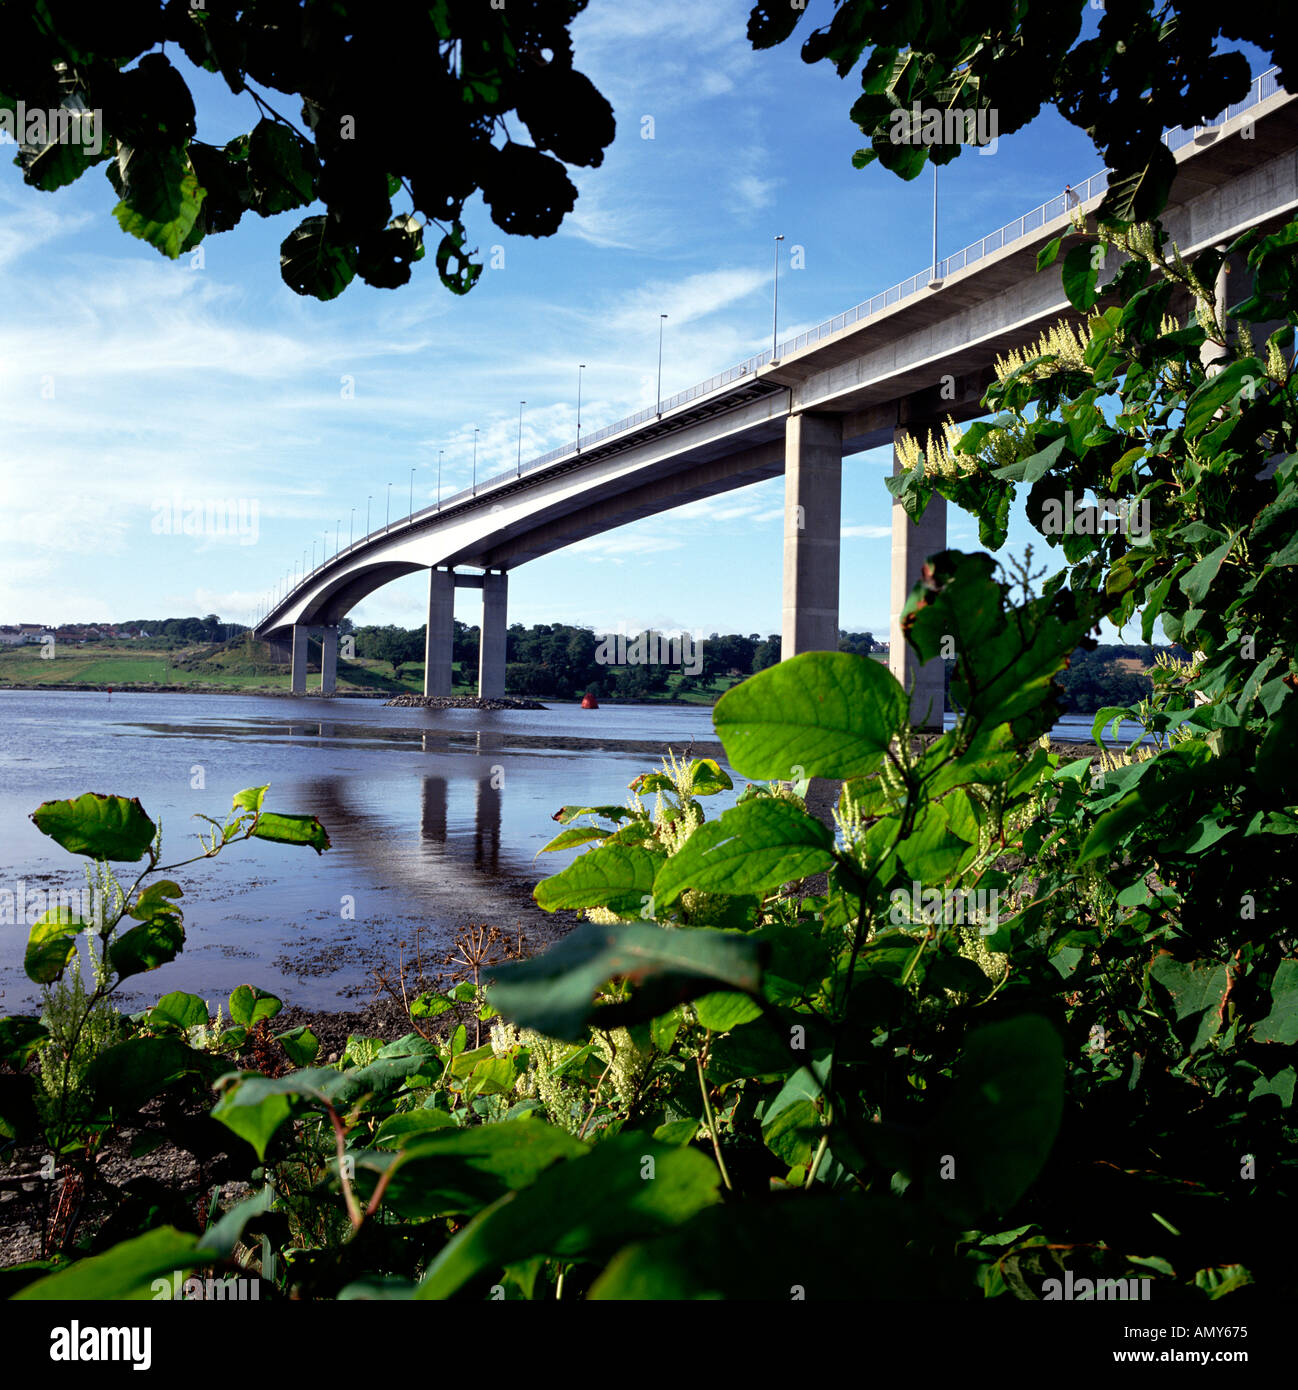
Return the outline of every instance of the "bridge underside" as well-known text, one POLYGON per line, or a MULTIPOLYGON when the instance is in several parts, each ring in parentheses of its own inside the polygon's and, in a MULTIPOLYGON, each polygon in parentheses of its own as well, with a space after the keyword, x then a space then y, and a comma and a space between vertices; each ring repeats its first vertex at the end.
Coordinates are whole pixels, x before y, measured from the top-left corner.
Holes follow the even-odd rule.
MULTIPOLYGON (((785 480, 783 655, 837 647, 842 457, 892 443, 904 432, 922 437, 949 417, 960 423, 978 416, 995 357, 1029 346, 1054 322, 1082 320, 1063 297, 1058 274, 1035 274, 1036 249, 1052 235, 1071 236, 1066 218, 994 251, 931 293, 919 293, 679 410, 517 479, 493 480, 477 495, 417 516, 337 557, 280 604, 257 629, 264 635, 293 631, 293 690, 305 692, 306 630, 325 627, 323 689, 333 689, 337 623, 356 603, 394 579, 422 570, 430 574, 426 692, 450 693, 454 589, 471 586, 483 589, 480 694, 503 695, 508 572, 525 563, 616 527, 784 474, 785 480), (463 565, 482 571, 475 576, 455 572, 463 565)), ((1164 225, 1186 256, 1228 241, 1250 226, 1279 226, 1298 208, 1298 111, 1287 96, 1242 140, 1231 124, 1206 148, 1182 151, 1164 225)), ((901 637, 898 617, 927 557, 946 545, 945 503, 935 497, 917 525, 894 503, 889 662, 912 693, 912 717, 919 726, 940 727, 943 713, 942 662, 919 667, 901 637)), ((1247 297, 1247 267, 1233 264, 1228 303, 1247 297)), ((1123 258, 1112 254, 1101 282, 1117 273, 1123 258)), ((1190 305, 1169 307, 1183 317, 1190 305)))

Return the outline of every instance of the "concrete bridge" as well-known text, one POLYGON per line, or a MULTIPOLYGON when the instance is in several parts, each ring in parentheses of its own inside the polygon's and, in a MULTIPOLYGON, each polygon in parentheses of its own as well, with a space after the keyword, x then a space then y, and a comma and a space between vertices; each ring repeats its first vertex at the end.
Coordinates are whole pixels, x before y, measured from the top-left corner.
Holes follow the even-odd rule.
MULTIPOLYGON (((1029 343, 1060 318, 1077 322, 1055 271, 1035 273, 1038 247, 1069 229, 1071 211, 1062 194, 970 246, 810 331, 644 411, 370 533, 322 562, 270 607, 254 629, 259 636, 291 641, 292 689, 305 694, 308 633, 323 628, 321 691, 335 689, 339 620, 358 602, 395 578, 426 569, 430 583, 424 692, 451 693, 454 598, 458 587, 482 590, 479 694, 504 694, 508 575, 513 568, 575 542, 677 506, 785 474, 782 655, 838 648, 842 457, 893 442, 903 433, 924 434, 950 415, 959 423, 978 416, 996 356, 1029 343)), ((1298 106, 1270 72, 1255 81, 1249 97, 1208 126, 1164 136, 1179 164, 1163 224, 1184 255, 1223 245, 1250 227, 1280 225, 1298 211, 1298 106)), ((918 664, 900 636, 899 614, 926 558, 946 546, 946 503, 935 498, 917 525, 892 501, 890 665, 912 693, 914 722, 940 727, 943 708, 942 662, 918 664)), ((1103 171, 1075 187, 1083 214, 1097 208, 1107 185, 1103 171)), ((1241 263, 1228 293, 1233 303, 1247 295, 1241 263)), ((1117 272, 1121 259, 1110 256, 1104 279, 1117 272)))

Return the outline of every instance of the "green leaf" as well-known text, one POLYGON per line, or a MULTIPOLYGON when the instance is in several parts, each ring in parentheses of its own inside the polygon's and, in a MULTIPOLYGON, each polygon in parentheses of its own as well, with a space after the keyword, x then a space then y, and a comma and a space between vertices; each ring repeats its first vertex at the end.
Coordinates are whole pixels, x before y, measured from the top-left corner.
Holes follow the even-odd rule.
POLYGON ((1231 363, 1202 384, 1190 397, 1185 406, 1184 432, 1187 438, 1194 439, 1211 425, 1219 410, 1231 413, 1243 395, 1268 387, 1265 365, 1255 356, 1231 363))
POLYGON ((885 1305, 892 1300, 967 1297, 966 1276, 940 1244, 917 1227, 923 1214, 893 1199, 834 1192, 747 1200, 708 1207, 666 1235, 632 1244, 618 1252, 592 1286, 588 1297, 595 1300, 744 1299, 786 1304, 791 1298, 830 1302, 853 1300, 885 1305))
POLYGON ((563 850, 595 840, 602 840, 611 832, 594 826, 575 826, 567 828, 562 831, 537 852, 542 853, 563 850))
POLYGON ((186 992, 176 991, 163 995, 148 1012, 146 1020, 150 1026, 167 1025, 184 1031, 192 1027, 206 1024, 210 1018, 206 1002, 198 996, 186 992))
MULTIPOLYGON (((511 1191, 529 1187, 546 1170, 560 1161, 579 1157, 587 1151, 584 1144, 565 1131, 537 1119, 525 1118, 466 1128, 448 1127, 408 1135, 398 1155, 382 1170, 390 1173, 384 1203, 411 1220, 480 1211, 511 1191)), ((357 1161, 358 1186, 368 1189, 369 1176, 364 1158, 357 1161)))
POLYGON ((323 300, 331 300, 341 293, 356 275, 357 253, 354 246, 334 240, 331 236, 327 216, 317 215, 305 219, 283 242, 280 249, 282 279, 297 293, 323 300))
POLYGON ((261 215, 266 216, 304 206, 314 200, 319 163, 314 147, 285 125, 263 117, 253 129, 249 137, 248 164, 254 206, 261 215))
POLYGON ((957 1064, 954 1088, 939 1116, 924 1135, 925 1167, 919 1177, 925 1190, 941 1209, 958 1221, 970 1226, 989 1210, 1002 1215, 1023 1196, 1044 1165, 1054 1142, 1063 1113, 1064 1071, 1063 1043, 1054 1027, 1041 1016, 1024 1015, 978 1028, 968 1034, 957 1064))
POLYGON ((77 933, 87 925, 78 918, 70 920, 66 908, 55 908, 44 913, 31 927, 24 957, 24 969, 29 979, 41 984, 49 984, 60 979, 75 953, 77 933))
POLYGON ((1055 237, 1038 251, 1036 262, 1036 270, 1039 272, 1053 264, 1057 257, 1061 246, 1062 237, 1055 237))
POLYGON ((637 846, 613 845, 594 849, 582 855, 560 873, 538 883, 533 895, 538 905, 545 911, 603 906, 618 914, 639 913, 652 895, 655 875, 660 858, 637 846))
POLYGON ((738 1026, 761 1017, 761 1007, 747 995, 731 991, 719 991, 702 996, 693 1002, 699 1025, 718 1034, 725 1033, 738 1026))
POLYGON ((1057 466, 1061 455, 1068 442, 1068 435, 1061 435, 1048 443, 1044 448, 1021 460, 992 470, 992 476, 1026 484, 1035 484, 1051 470, 1057 466))
POLYGON ((294 1067, 307 1067, 315 1060, 319 1050, 319 1039, 309 1027, 302 1025, 274 1035, 276 1041, 282 1045, 294 1067))
POLYGON ((263 812, 258 819, 252 834, 255 838, 280 843, 309 846, 319 854, 330 847, 330 840, 321 822, 316 816, 290 815, 263 812))
POLYGON ((237 987, 230 995, 228 1012, 232 1022, 251 1028, 261 1020, 274 1017, 283 1009, 283 1003, 279 998, 254 986, 245 984, 237 987))
POLYGON ((260 812, 269 784, 263 786, 248 788, 239 792, 234 796, 231 811, 244 810, 256 813, 260 812))
POLYGON ((97 859, 118 862, 134 862, 143 857, 155 838, 156 828, 138 800, 92 793, 86 793, 73 800, 57 800, 44 803, 30 816, 37 828, 71 852, 97 859))
POLYGON ((673 1005, 727 987, 755 995, 760 988, 761 943, 733 934, 698 928, 680 932, 646 924, 606 926, 585 922, 548 950, 529 959, 494 968, 490 973, 489 1000, 504 1015, 545 1035, 574 1043, 586 1041, 586 1029, 593 1021, 611 1027, 654 1019, 673 1005), (594 1005, 594 994, 615 977, 637 986, 630 1003, 594 1005))
POLYGON ((1291 1044, 1298 1042, 1298 960, 1285 960, 1280 963, 1273 978, 1271 989, 1272 1004, 1269 1013, 1253 1027, 1253 1036, 1257 1042, 1291 1044))
POLYGON ((761 893, 826 869, 834 862, 833 836, 825 825, 791 802, 764 797, 742 803, 724 812, 718 820, 697 827, 679 850, 659 866, 652 888, 656 904, 669 905, 687 888, 736 895, 761 893))
POLYGON ((1062 270, 1062 281, 1064 290, 1071 304, 1077 309, 1084 312, 1092 308, 1098 297, 1096 289, 1097 271, 1093 257, 1093 245, 1082 244, 1072 248, 1066 256, 1062 270))
POLYGON ((1179 585, 1191 603, 1197 605, 1202 603, 1223 562, 1232 549, 1234 543, 1232 539, 1217 547, 1199 560, 1190 570, 1181 576, 1179 585))
POLYGON ((153 1282, 164 1278, 170 1289, 174 1272, 186 1273, 206 1261, 198 1251, 199 1238, 170 1226, 163 1226, 110 1248, 102 1254, 80 1260, 71 1266, 27 1285, 13 1297, 19 1301, 50 1300, 72 1302, 152 1299, 154 1295, 153 1282))
POLYGON ((588 1154, 550 1169, 524 1190, 507 1195, 478 1216, 440 1252, 415 1294, 418 1299, 446 1299, 475 1279, 537 1254, 563 1260, 606 1257, 629 1239, 667 1231, 718 1199, 719 1175, 714 1164, 695 1149, 664 1144, 638 1133, 608 1138, 588 1154))
POLYGON ((864 775, 876 769, 885 749, 907 719, 908 703, 901 686, 882 663, 849 653, 808 652, 779 663, 727 691, 714 708, 714 724, 733 768, 746 777, 792 780, 811 777, 844 778, 864 775))
POLYGON ((109 963, 121 980, 136 974, 155 969, 173 960, 183 947, 185 936, 184 929, 178 917, 159 915, 112 939, 108 947, 109 963))
POLYGON ((339 1072, 327 1067, 305 1069, 282 1078, 269 1078, 254 1074, 244 1074, 225 1090, 211 1110, 211 1115, 252 1146, 260 1160, 264 1161, 266 1149, 280 1125, 292 1115, 313 1104, 322 1105, 343 1079, 339 1072))
POLYGON ((1181 961, 1161 950, 1150 964, 1149 977, 1170 993, 1177 1024, 1188 1023, 1188 1028, 1180 1030, 1191 1052, 1200 1050, 1218 1030, 1229 979, 1226 963, 1211 960, 1181 961))
POLYGON ((139 894, 135 902, 128 910, 129 915, 137 920, 148 922, 160 916, 179 918, 181 913, 171 900, 183 896, 183 892, 179 885, 170 880, 156 880, 139 894))
POLYGON ((122 198, 114 209, 114 216, 123 230, 153 246, 171 260, 179 257, 194 229, 205 194, 187 158, 176 148, 123 148, 119 154, 117 167, 122 186, 122 198))
POLYGON ((690 766, 689 773, 691 794, 696 796, 711 795, 734 788, 732 780, 714 759, 694 759, 690 766))
POLYGON ((133 1114, 152 1098, 181 1081, 191 1088, 207 1081, 213 1074, 223 1070, 228 1064, 192 1048, 174 1036, 132 1038, 108 1048, 96 1056, 87 1070, 87 1080, 99 1102, 112 1108, 120 1115, 133 1114))
POLYGON ((49 1036, 48 1031, 38 1018, 24 1017, 0 1018, 0 1060, 20 1069, 38 1051, 49 1036))

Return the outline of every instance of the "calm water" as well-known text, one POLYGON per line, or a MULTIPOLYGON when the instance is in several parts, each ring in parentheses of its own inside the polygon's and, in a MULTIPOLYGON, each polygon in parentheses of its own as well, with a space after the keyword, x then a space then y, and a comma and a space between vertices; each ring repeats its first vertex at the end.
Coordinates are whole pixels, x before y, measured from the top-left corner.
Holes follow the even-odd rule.
MULTIPOLYGON (((551 817, 564 804, 623 804, 632 778, 656 765, 667 747, 716 754, 710 708, 611 705, 595 712, 558 704, 542 712, 386 708, 379 701, 21 691, 0 693, 0 889, 80 889, 83 863, 37 831, 27 817, 42 801, 91 791, 138 797, 163 830, 164 864, 198 853, 195 812, 222 819, 239 789, 269 782, 266 809, 318 814, 333 842, 323 857, 303 848, 247 842, 173 874, 185 890, 186 947, 175 962, 129 982, 126 1002, 138 1008, 170 989, 189 989, 214 1002, 240 983, 251 982, 307 1007, 338 1008, 370 995, 373 964, 396 959, 400 941, 413 942, 416 925, 427 928, 424 950, 445 951, 458 928, 476 922, 544 930, 544 918, 529 900, 532 884, 566 864, 574 852, 534 857, 559 828, 551 817)), ((0 1016, 29 1010, 39 994, 21 971, 27 924, 0 923, 0 1016)), ((1056 727, 1056 737, 1089 740, 1090 717, 1078 716, 1056 727)))

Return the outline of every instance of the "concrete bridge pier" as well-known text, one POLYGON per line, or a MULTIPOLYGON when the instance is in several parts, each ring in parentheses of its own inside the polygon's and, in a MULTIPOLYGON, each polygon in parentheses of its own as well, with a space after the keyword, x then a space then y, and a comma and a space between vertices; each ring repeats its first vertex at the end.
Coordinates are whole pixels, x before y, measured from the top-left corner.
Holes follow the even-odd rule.
POLYGON ((479 696, 483 698, 497 698, 505 695, 507 610, 508 573, 487 571, 482 577, 483 606, 480 633, 479 696))
POLYGON ((843 417, 816 413, 799 413, 787 420, 785 439, 785 500, 781 658, 786 659, 806 651, 838 651, 842 449, 843 417))
POLYGON ((302 696, 306 695, 309 629, 306 625, 294 624, 292 628, 291 647, 291 693, 302 696))
MULTIPOLYGON (((912 587, 919 581, 926 559, 947 548, 946 500, 934 494, 918 524, 912 521, 898 500, 893 499, 889 648, 889 668, 911 695, 911 723, 920 730, 942 731, 945 706, 945 671, 942 657, 921 664, 901 633, 900 617, 912 587)), ((935 421, 898 426, 894 431, 893 476, 903 471, 896 444, 904 433, 926 441, 929 431, 937 432, 941 426, 935 421)))
POLYGON ((453 666, 455 575, 453 570, 434 568, 430 570, 429 608, 426 635, 426 649, 424 691, 425 696, 449 696, 452 692, 453 666))
POLYGON ((337 668, 339 644, 339 629, 337 625, 323 627, 322 631, 321 680, 320 690, 323 695, 332 695, 336 691, 337 668))

